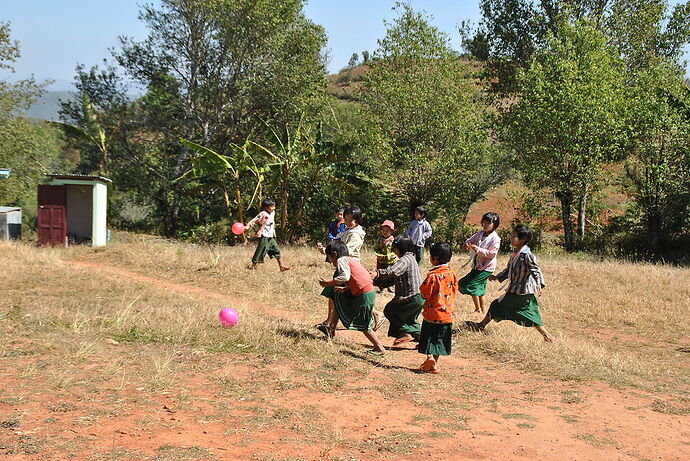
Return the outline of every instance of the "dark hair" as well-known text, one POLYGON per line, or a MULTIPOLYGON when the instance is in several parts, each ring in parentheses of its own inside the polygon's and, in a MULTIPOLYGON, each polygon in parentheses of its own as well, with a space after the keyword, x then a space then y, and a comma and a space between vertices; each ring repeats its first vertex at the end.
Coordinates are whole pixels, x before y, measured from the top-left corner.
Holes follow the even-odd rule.
POLYGON ((498 228, 500 224, 500 218, 498 214, 494 212, 488 212, 482 216, 481 221, 482 222, 488 221, 494 225, 494 230, 498 229, 498 228))
POLYGON ((419 206, 415 208, 415 213, 417 213, 417 212, 421 214, 423 218, 426 218, 427 213, 427 209, 423 206, 419 206))
POLYGON ((335 209, 334 207, 334 211, 337 215, 337 213, 344 213, 345 209, 344 207, 336 207, 335 209))
POLYGON ((345 243, 339 240, 334 240, 327 245, 325 249, 326 258, 326 262, 330 262, 328 258, 332 253, 336 253, 338 259, 341 257, 349 255, 349 251, 345 243))
POLYGON ((361 209, 357 206, 356 205, 352 205, 344 209, 344 215, 351 215, 354 221, 359 225, 361 224, 362 217, 362 213, 361 209))
POLYGON ((518 238, 518 239, 522 240, 525 239, 525 244, 527 244, 531 241, 532 235, 532 231, 528 226, 524 225, 516 225, 513 230, 516 234, 518 238))
POLYGON ((430 256, 435 259, 441 264, 447 264, 451 259, 452 255, 452 251, 451 246, 447 243, 440 242, 432 245, 430 249, 430 256))
POLYGON ((267 207, 276 205, 276 203, 274 199, 269 197, 267 197, 263 199, 261 205, 262 210, 265 210, 267 207))
POLYGON ((392 248, 397 248, 402 255, 413 250, 414 245, 412 241, 408 236, 403 235, 399 235, 394 238, 392 244, 392 248))

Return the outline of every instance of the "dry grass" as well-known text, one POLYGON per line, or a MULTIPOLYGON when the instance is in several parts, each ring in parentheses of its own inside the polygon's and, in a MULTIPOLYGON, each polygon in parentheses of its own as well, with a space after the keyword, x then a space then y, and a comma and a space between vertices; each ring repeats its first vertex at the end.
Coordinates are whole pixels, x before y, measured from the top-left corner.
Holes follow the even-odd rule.
MULTIPOLYGON (((325 301, 319 294, 318 278, 331 276, 332 270, 314 249, 303 247, 284 248, 285 262, 292 266, 291 272, 281 274, 272 260, 255 271, 245 270, 254 247, 203 247, 119 232, 107 248, 40 249, 22 244, 0 244, 6 262, 0 277, 4 292, 0 302, 0 363, 7 366, 0 374, 9 384, 0 390, 0 404, 19 406, 30 403, 38 382, 59 398, 92 399, 104 392, 114 392, 103 411, 74 417, 74 424, 93 425, 113 415, 127 414, 128 408, 149 405, 151 395, 169 394, 177 408, 196 408, 187 379, 190 374, 204 374, 217 395, 227 398, 243 395, 238 407, 229 408, 214 401, 200 402, 210 407, 196 418, 202 424, 234 418, 241 422, 226 433, 247 435, 246 444, 257 442, 251 436, 277 424, 304 441, 328 440, 329 444, 388 454, 412 452, 425 445, 413 432, 389 431, 357 441, 346 441, 317 408, 284 408, 274 403, 272 396, 306 389, 321 394, 376 393, 385 403, 404 398, 437 417, 439 432, 467 430, 472 408, 495 405, 491 383, 476 387, 414 374, 399 366, 394 353, 382 359, 366 358, 365 347, 347 337, 326 343, 311 326, 325 317, 325 301), (229 304, 240 312, 240 324, 230 329, 219 327, 216 312, 229 304), (252 362, 252 387, 227 364, 252 362), (436 401, 419 389, 433 382, 434 389, 453 397, 436 401), (367 379, 371 372, 379 373, 377 382, 367 379)), ((540 375, 580 381, 600 380, 615 386, 632 386, 673 396, 673 403, 660 399, 653 409, 661 414, 687 414, 689 328, 684 321, 690 301, 690 269, 570 256, 541 254, 539 258, 549 286, 540 300, 545 325, 558 339, 552 345, 541 342, 538 332, 505 322, 488 326, 486 335, 462 331, 455 338, 457 354, 485 354, 486 363, 508 362, 526 371, 540 375)), ((159 459, 209 456, 202 447, 161 446, 156 455, 159 459)), ((458 324, 467 319, 477 320, 468 297, 459 297, 456 315, 458 324)), ((11 449, 26 453, 41 451, 42 440, 25 438, 11 449)), ((115 446, 100 459, 128 458, 129 452, 115 446)), ((500 413, 528 430, 532 423, 516 413, 500 413)), ((563 404, 578 404, 586 397, 564 392, 563 404)), ((155 425, 155 420, 143 418, 137 424, 144 428, 155 425)), ((538 394, 526 389, 525 399, 538 400, 538 394)), ((364 252, 363 261, 372 266, 374 255, 364 252)), ((491 284, 487 300, 496 295, 497 284, 491 284)), ((21 413, 3 420, 22 422, 21 413)), ((387 300, 381 295, 379 309, 387 300)))
MULTIPOLYGON (((60 351, 68 364, 77 365, 107 346, 106 338, 122 343, 158 344, 196 348, 209 352, 227 352, 312 360, 326 366, 316 381, 321 388, 337 387, 338 372, 330 376, 328 370, 341 371, 353 361, 338 352, 360 353, 357 347, 344 340, 324 344, 309 326, 323 319, 325 305, 316 282, 319 276, 328 276, 332 270, 313 249, 301 247, 287 248, 284 260, 294 268, 288 273, 280 275, 274 262, 269 260, 257 271, 245 270, 254 247, 203 247, 130 234, 118 234, 116 242, 104 249, 94 250, 84 247, 48 250, 19 245, 3 245, 3 251, 11 262, 1 277, 10 288, 2 303, 2 324, 20 334, 42 339, 31 346, 60 351), (215 313, 233 299, 243 321, 234 329, 218 328, 215 313), (190 287, 188 295, 146 279, 133 281, 108 267, 120 267, 134 273, 190 287), (76 266, 65 262, 68 258, 97 263, 103 268, 76 266), (228 296, 224 299, 193 291, 194 287, 228 296), (262 312, 256 305, 267 306, 271 313, 262 312)), ((490 325, 486 335, 461 332, 457 339, 463 348, 480 351, 539 373, 574 380, 596 379, 619 385, 685 389, 688 383, 686 352, 690 330, 683 320, 690 304, 690 269, 555 255, 539 257, 548 285, 540 302, 545 323, 558 340, 553 344, 543 344, 536 332, 506 322, 490 325)), ((155 389, 174 380, 175 357, 167 350, 162 357, 139 357, 155 389)), ((460 297, 456 315, 458 322, 471 317, 469 297, 460 297)), ((55 386, 65 386, 72 377, 55 375, 55 386)), ((2 344, 4 353, 20 353, 15 345, 2 344)), ((486 300, 492 299, 498 284, 491 284, 486 300)), ((364 263, 373 261, 373 256, 365 252, 364 263)))

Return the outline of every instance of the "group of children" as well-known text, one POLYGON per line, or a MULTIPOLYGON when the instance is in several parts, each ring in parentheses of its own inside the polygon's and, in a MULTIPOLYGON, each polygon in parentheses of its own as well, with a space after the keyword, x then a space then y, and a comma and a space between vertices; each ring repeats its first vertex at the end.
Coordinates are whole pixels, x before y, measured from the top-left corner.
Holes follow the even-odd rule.
MULTIPOLYGON (((470 251, 470 257, 463 267, 471 263, 471 271, 460 279, 449 265, 452 255, 449 243, 434 243, 429 249, 431 268, 423 280, 419 268, 424 256, 424 248, 433 231, 426 218, 427 210, 421 206, 416 208, 415 217, 404 234, 396 236, 394 221, 386 220, 379 226, 381 238, 374 248, 376 256, 376 271, 369 271, 361 264, 360 253, 366 231, 361 227, 362 213, 358 206, 336 209, 336 220, 329 224, 329 243, 325 246, 318 242, 317 248, 335 268, 332 279, 319 279, 323 296, 329 299, 327 320, 315 326, 329 338, 334 337, 338 321, 348 330, 362 331, 373 346, 371 354, 382 355, 387 351, 375 333, 386 318, 389 322, 388 335, 394 338, 393 347, 412 341, 418 341, 417 351, 427 356, 419 368, 424 373, 439 373, 438 357, 451 354, 454 303, 458 292, 472 296, 475 311, 486 315, 481 322, 465 322, 472 331, 482 331, 490 321, 510 320, 520 325, 535 327, 547 342, 553 339, 543 327, 536 297, 545 286, 543 274, 528 246, 532 236, 531 230, 525 225, 516 225, 511 235, 511 244, 515 248, 505 269, 494 276, 501 239, 496 232, 501 221, 497 213, 486 213, 481 220, 482 229, 465 241, 463 248, 470 251), (501 288, 506 293, 493 301, 485 313, 484 298, 488 280, 506 282, 501 288), (381 313, 375 309, 377 291, 392 288, 394 295, 381 313), (421 312, 422 324, 417 320, 421 312)), ((262 224, 257 235, 260 239, 252 261, 252 269, 267 256, 277 259, 280 271, 289 270, 280 260, 280 250, 275 240, 274 222, 275 202, 266 198, 262 203, 262 212, 246 225, 262 224)))

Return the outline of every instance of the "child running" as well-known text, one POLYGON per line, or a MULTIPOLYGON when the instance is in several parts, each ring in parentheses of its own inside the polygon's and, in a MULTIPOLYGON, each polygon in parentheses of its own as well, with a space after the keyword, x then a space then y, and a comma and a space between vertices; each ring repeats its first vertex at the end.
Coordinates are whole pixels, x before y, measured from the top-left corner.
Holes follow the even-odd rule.
POLYGON ((265 198, 261 204, 262 211, 254 218, 246 224, 246 230, 257 224, 261 225, 256 235, 259 239, 256 250, 252 258, 252 262, 248 269, 255 270, 259 263, 263 263, 266 255, 271 259, 276 259, 281 272, 291 269, 282 263, 280 249, 275 237, 275 212, 276 204, 274 199, 270 198, 265 198))
POLYGON ((412 240, 414 246, 415 256, 418 265, 422 263, 424 254, 424 248, 427 240, 432 234, 432 227, 426 219, 427 211, 424 206, 419 206, 415 210, 414 215, 414 219, 410 224, 405 234, 407 236, 412 240))
POLYGON ((497 258, 501 240, 496 231, 500 223, 500 216, 496 213, 490 212, 482 215, 481 222, 482 229, 466 240, 463 248, 472 252, 471 260, 472 264, 471 271, 459 281, 459 293, 470 295, 474 304, 474 312, 485 313, 484 298, 488 278, 495 271, 497 264, 497 258))
POLYGON ((343 242, 334 241, 325 246, 326 260, 336 267, 336 273, 332 280, 326 280, 322 278, 318 281, 324 289, 321 294, 329 299, 329 312, 334 312, 334 315, 329 315, 328 323, 317 326, 329 338, 334 337, 336 325, 339 319, 347 330, 362 331, 375 348, 369 352, 376 355, 381 355, 385 354, 385 349, 372 330, 374 323, 373 309, 376 301, 376 294, 371 277, 367 271, 358 260, 348 255, 348 248, 343 242))
POLYGON ((527 245, 533 236, 530 228, 524 225, 517 225, 511 233, 511 244, 515 247, 515 251, 511 254, 507 267, 497 275, 490 276, 488 280, 510 281, 505 294, 492 302, 484 319, 479 323, 467 322, 468 327, 475 331, 482 331, 491 320, 499 321, 507 319, 525 327, 535 327, 547 342, 551 342, 553 338, 543 326, 535 293, 539 295, 545 286, 543 274, 534 256, 527 245))
POLYGON ((376 279, 383 278, 393 278, 395 286, 394 298, 384 307, 384 316, 388 319, 390 324, 388 332, 388 336, 396 338, 392 345, 396 345, 418 339, 421 327, 417 319, 422 309, 424 302, 420 295, 421 275, 413 251, 414 247, 411 238, 404 236, 397 236, 393 241, 392 246, 393 250, 398 257, 398 261, 389 267, 371 273, 376 279))
POLYGON ((446 243, 436 243, 430 247, 430 261, 433 266, 420 288, 421 295, 425 300, 423 308, 423 322, 421 328, 418 352, 427 355, 427 358, 420 367, 421 372, 438 373, 438 364, 439 356, 451 354, 452 327, 454 304, 455 298, 458 291, 458 277, 448 264, 452 256, 452 251, 450 245, 446 243))
POLYGON ((328 227, 328 237, 329 241, 333 241, 334 239, 339 238, 339 235, 344 232, 346 228, 344 220, 344 207, 340 207, 335 209, 335 220, 330 223, 328 227))

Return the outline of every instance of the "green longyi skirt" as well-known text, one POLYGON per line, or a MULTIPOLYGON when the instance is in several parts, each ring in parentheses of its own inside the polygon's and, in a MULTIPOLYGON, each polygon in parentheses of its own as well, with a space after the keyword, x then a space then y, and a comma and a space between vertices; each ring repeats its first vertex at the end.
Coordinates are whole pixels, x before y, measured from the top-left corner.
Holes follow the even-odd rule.
POLYGON ((459 280, 459 291, 463 294, 477 296, 483 296, 486 291, 487 280, 491 276, 492 272, 483 270, 472 269, 468 274, 459 280))
POLYGON ((331 286, 323 288, 321 295, 333 300, 339 319, 346 329, 360 331, 371 331, 373 324, 373 311, 376 300, 376 293, 374 290, 355 296, 348 291, 342 292, 338 292, 331 286))
POLYGON ((528 327, 542 326, 542 320, 539 311, 539 306, 535 294, 519 295, 511 293, 506 293, 502 300, 497 299, 492 302, 489 308, 488 315, 495 321, 510 320, 520 325, 528 327))
POLYGON ((452 331, 452 323, 440 324, 428 322, 425 319, 422 323, 418 348, 418 352, 422 354, 433 355, 451 355, 452 331))

